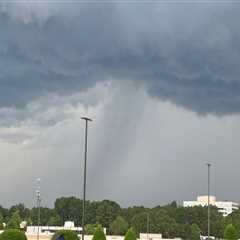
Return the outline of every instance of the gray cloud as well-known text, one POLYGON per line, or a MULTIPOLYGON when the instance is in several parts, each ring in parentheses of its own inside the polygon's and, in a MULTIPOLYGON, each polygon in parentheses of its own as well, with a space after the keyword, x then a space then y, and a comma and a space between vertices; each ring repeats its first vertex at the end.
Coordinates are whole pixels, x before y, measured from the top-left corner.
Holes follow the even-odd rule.
MULTIPOLYGON (((143 89, 136 90, 134 85, 123 86, 109 86, 106 95, 102 96, 103 101, 92 108, 86 109, 81 103, 73 108, 66 104, 62 107, 65 112, 71 112, 71 117, 62 117, 55 125, 38 127, 30 122, 6 131, 4 142, 0 142, 2 167, 6 169, 1 176, 0 187, 4 188, 5 183, 14 176, 15 184, 10 184, 2 196, 1 204, 8 205, 14 202, 24 201, 28 205, 33 205, 34 185, 36 177, 42 177, 42 195, 44 200, 43 204, 52 205, 56 197, 69 195, 82 196, 82 180, 84 147, 84 124, 79 118, 84 114, 91 116, 94 120, 89 127, 89 153, 88 157, 87 198, 93 200, 109 198, 117 201, 124 206, 136 204, 142 204, 152 206, 175 200, 181 201, 187 199, 192 199, 199 194, 205 194, 207 189, 205 163, 210 160, 213 165, 212 170, 212 192, 220 199, 228 199, 238 201, 240 198, 239 193, 235 190, 237 182, 239 159, 238 143, 236 139, 240 138, 239 116, 227 116, 220 118, 210 115, 201 118, 196 114, 177 107, 168 102, 162 102, 157 99, 150 98, 143 89), (24 140, 17 144, 9 138, 17 133, 16 140, 22 134, 24 140), (20 194, 17 190, 24 184, 24 189, 20 194)), ((52 105, 45 108, 44 115, 51 111, 52 105)), ((89 99, 95 95, 95 90, 89 93, 89 99)), ((59 109, 60 113, 61 103, 59 109)))
POLYGON ((73 3, 69 4, 46 1, 36 4, 30 1, 18 2, 0 1, 0 132, 1 164, 4 170, 0 178, 0 188, 5 189, 1 201, 5 206, 20 201, 33 205, 34 183, 37 177, 42 177, 43 204, 52 204, 56 196, 69 195, 81 196, 84 125, 79 118, 86 114, 94 119, 89 130, 88 198, 96 200, 106 198, 114 199, 125 205, 138 204, 155 205, 175 199, 179 201, 192 198, 199 194, 205 194, 204 164, 208 161, 213 162, 213 193, 221 199, 229 199, 237 201, 240 197, 238 193, 228 186, 236 186, 236 179, 239 162, 238 141, 240 136, 239 121, 239 56, 238 5, 230 2, 184 3, 144 2, 140 3, 113 1, 106 3, 73 3), (6 183, 13 179, 17 181, 5 188, 6 183))
POLYGON ((239 112, 239 98, 238 94, 240 89, 239 72, 239 34, 237 20, 239 13, 238 6, 233 3, 185 3, 179 4, 175 3, 121 3, 113 1, 112 3, 81 3, 63 4, 43 3, 39 11, 32 3, 29 8, 20 8, 18 14, 15 8, 16 4, 2 4, 2 10, 0 15, 1 33, 0 45, 1 73, 0 79, 1 89, 1 106, 23 106, 29 101, 47 92, 56 92, 62 94, 70 94, 77 91, 82 91, 92 86, 99 81, 104 81, 110 77, 120 80, 131 79, 137 84, 143 84, 151 95, 167 100, 200 113, 230 114, 239 112))

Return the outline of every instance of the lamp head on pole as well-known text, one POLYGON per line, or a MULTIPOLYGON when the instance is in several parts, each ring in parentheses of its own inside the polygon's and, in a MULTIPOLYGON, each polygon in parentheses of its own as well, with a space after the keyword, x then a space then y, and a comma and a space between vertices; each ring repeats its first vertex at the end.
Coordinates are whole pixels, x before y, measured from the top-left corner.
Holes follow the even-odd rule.
POLYGON ((206 163, 206 164, 209 168, 211 165, 210 163, 206 163))
POLYGON ((81 117, 82 120, 89 121, 93 121, 93 120, 87 117, 81 117))

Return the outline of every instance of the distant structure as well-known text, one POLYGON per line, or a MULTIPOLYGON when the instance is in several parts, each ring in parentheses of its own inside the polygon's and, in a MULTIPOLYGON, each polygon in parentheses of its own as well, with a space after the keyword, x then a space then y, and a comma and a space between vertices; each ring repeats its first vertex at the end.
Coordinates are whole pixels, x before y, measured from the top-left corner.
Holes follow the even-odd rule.
MULTIPOLYGON (((56 232, 60 230, 70 230, 75 231, 80 237, 80 235, 82 232, 82 227, 78 226, 75 226, 74 222, 72 221, 66 221, 64 224, 64 226, 39 226, 39 233, 40 237, 43 236, 50 236, 54 234, 56 232)), ((27 226, 26 230, 26 234, 31 236, 33 235, 37 235, 38 233, 38 226, 27 226)), ((104 233, 106 234, 106 228, 103 228, 104 233)))
POLYGON ((139 238, 141 240, 162 240, 163 238, 162 239, 162 234, 160 233, 158 234, 154 233, 156 234, 150 233, 140 233, 139 238))
MULTIPOLYGON (((80 238, 81 240, 81 237, 82 227, 76 227, 72 221, 68 221, 64 223, 64 226, 41 226, 39 227, 40 231, 39 238, 41 240, 51 240, 53 235, 56 231, 63 230, 72 230, 76 232, 80 238)), ((175 238, 169 239, 163 238, 161 233, 140 233, 138 240, 181 240, 181 238, 175 238)), ((27 238, 29 240, 36 240, 36 237, 38 233, 38 226, 27 226, 26 232, 27 238)), ((124 236, 116 235, 106 235, 106 240, 124 240, 124 236)), ((85 235, 85 240, 92 240, 93 236, 94 235, 85 235)), ((106 234, 106 228, 103 228, 104 233, 106 234)))
MULTIPOLYGON (((75 227, 74 222, 68 221, 67 220, 64 224, 64 226, 39 226, 39 229, 40 235, 49 235, 53 234, 57 231, 62 230, 71 230, 75 231, 79 234, 81 233, 82 229, 82 227, 75 227)), ((38 231, 38 226, 27 226, 27 228, 26 233, 28 234, 37 235, 38 231)))
MULTIPOLYGON (((158 234, 154 233, 140 233, 140 238, 139 236, 138 240, 181 240, 181 238, 175 238, 169 239, 163 238, 161 233, 158 234)), ((61 230, 59 229, 55 229, 56 227, 47 230, 44 226, 44 228, 42 227, 41 229, 42 231, 40 235, 40 240, 51 240, 52 238, 53 233, 57 230, 61 230)), ((34 229, 30 228, 29 227, 27 233, 26 231, 27 239, 30 240, 36 240, 36 238, 37 230, 34 231, 34 229), (35 234, 35 235, 33 234, 34 232, 35 234)), ((106 235, 106 240, 124 240, 124 236, 116 235, 106 235)), ((58 227, 58 228, 70 230, 74 230, 75 226, 71 224, 73 223, 67 222, 64 227, 58 227)), ((88 240, 92 240, 93 236, 94 235, 85 235, 85 239, 88 240)), ((81 233, 78 231, 82 229, 77 229, 80 240, 81 238, 81 233)), ((106 232, 106 229, 103 230, 106 232)))
MULTIPOLYGON (((226 201, 217 201, 215 196, 210 196, 210 205, 215 206, 217 207, 219 212, 223 214, 224 217, 230 214, 234 211, 238 209, 239 209, 239 204, 234 202, 226 201)), ((183 204, 184 207, 190 207, 199 206, 203 206, 203 207, 208 205, 208 196, 198 196, 197 199, 197 201, 184 201, 183 204)))

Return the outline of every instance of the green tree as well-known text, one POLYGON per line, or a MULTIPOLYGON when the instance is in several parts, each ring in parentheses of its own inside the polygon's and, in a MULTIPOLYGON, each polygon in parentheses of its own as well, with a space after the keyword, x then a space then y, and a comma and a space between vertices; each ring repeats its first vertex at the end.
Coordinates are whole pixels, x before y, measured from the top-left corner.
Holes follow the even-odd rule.
POLYGON ((94 233, 97 227, 101 227, 101 225, 97 224, 87 224, 85 227, 85 231, 87 235, 94 235, 94 233))
MULTIPOLYGON (((73 220, 76 225, 80 225, 81 224, 82 214, 82 200, 79 199, 75 197, 62 197, 55 200, 55 210, 57 214, 61 217, 61 224, 63 225, 65 221, 71 220, 72 222, 73 220)), ((88 211, 88 201, 86 201, 86 208, 88 211)), ((88 219, 86 219, 86 222, 88 222, 88 219)))
POLYGON ((187 212, 185 207, 178 207, 176 210, 176 212, 175 219, 177 223, 181 224, 185 224, 187 221, 187 212))
POLYGON ((200 233, 201 231, 197 224, 192 224, 191 227, 191 232, 190 239, 193 240, 200 240, 200 233))
POLYGON ((125 235, 128 229, 128 224, 124 218, 120 216, 119 216, 111 223, 110 228, 111 233, 115 235, 125 235))
POLYGON ((18 229, 20 228, 20 224, 22 220, 21 220, 18 209, 17 211, 13 212, 13 213, 10 219, 7 224, 7 228, 10 229, 18 229))
POLYGON ((25 205, 22 203, 15 205, 10 208, 9 211, 9 213, 11 216, 14 212, 18 211, 21 219, 26 220, 30 215, 30 211, 27 207, 26 209, 25 205))
POLYGON ((57 213, 55 216, 51 216, 47 224, 49 226, 60 226, 61 224, 61 219, 59 215, 57 213))
MULTIPOLYGON (((233 212, 223 219, 223 224, 224 228, 225 229, 228 224, 233 224, 236 229, 238 234, 238 238, 240 238, 240 210, 235 211, 233 212)), ((224 235, 224 230, 223 231, 222 236, 224 235)))
POLYGON ((189 237, 191 234, 191 225, 187 224, 177 224, 177 230, 176 237, 178 237, 184 239, 189 239, 189 237))
POLYGON ((4 219, 1 213, 0 214, 0 229, 1 231, 4 227, 3 222, 4 224, 4 219))
POLYGON ((149 227, 151 231, 154 231, 155 227, 155 225, 153 225, 153 219, 150 213, 146 212, 140 212, 133 216, 130 223, 131 227, 134 229, 135 233, 139 234, 140 233, 147 232, 148 224, 148 219, 149 221, 149 227), (149 216, 149 220, 148 218, 149 216))
POLYGON ((27 226, 34 224, 33 223, 31 217, 28 217, 27 220, 27 226))
MULTIPOLYGON (((46 207, 41 207, 40 210, 41 212, 40 225, 47 225, 48 222, 51 217, 56 215, 56 211, 52 209, 50 209, 46 207)), ((38 209, 39 208, 35 207, 31 209, 30 213, 30 217, 32 221, 33 226, 38 224, 38 209)))
POLYGON ((3 217, 6 222, 5 218, 6 220, 9 216, 9 210, 5 208, 4 209, 1 205, 0 207, 0 213, 3 217))
POLYGON ((177 208, 177 202, 175 200, 171 202, 170 206, 173 208, 177 208))
POLYGON ((69 230, 59 230, 61 231, 57 231, 52 237, 52 240, 57 240, 62 237, 63 237, 64 240, 79 240, 77 233, 73 231, 69 230))
POLYGON ((237 240, 238 238, 236 229, 233 224, 228 224, 225 229, 224 234, 224 239, 231 240, 237 240))
POLYGON ((8 229, 10 230, 5 230, 0 236, 0 240, 27 240, 27 238, 25 234, 23 234, 25 233, 21 231, 16 229, 8 229))
POLYGON ((165 209, 161 209, 154 213, 154 219, 155 225, 154 232, 158 232, 162 233, 165 238, 171 238, 176 237, 177 233, 177 224, 174 218, 170 217, 165 209))
POLYGON ((106 237, 103 231, 103 228, 101 226, 97 226, 97 228, 95 230, 92 240, 106 240, 106 237))
POLYGON ((135 233, 133 229, 131 227, 127 232, 124 238, 124 240, 137 240, 136 234, 135 233))
MULTIPOLYGON (((135 207, 131 207, 124 209, 121 210, 122 214, 122 215, 124 218, 124 220, 125 218, 130 225, 132 220, 132 219, 135 215, 145 212, 146 212, 150 209, 145 208, 142 206, 133 206, 135 207)), ((146 216, 145 217, 146 219, 146 216)))
POLYGON ((121 209, 119 205, 115 202, 107 200, 104 200, 100 202, 96 210, 96 222, 97 222, 108 229, 110 228, 110 225, 116 218, 121 213, 121 209))
MULTIPOLYGON (((193 225, 194 223, 198 225, 201 230, 203 235, 207 235, 208 229, 208 225, 206 219, 207 219, 208 209, 207 207, 196 206, 194 207, 189 207, 182 209, 180 213, 178 212, 179 210, 176 211, 176 220, 181 223, 193 225)), ((217 208, 213 206, 211 206, 211 226, 210 224, 211 234, 216 237, 221 238, 223 235, 223 225, 222 223, 223 217, 221 213, 219 213, 217 208)))

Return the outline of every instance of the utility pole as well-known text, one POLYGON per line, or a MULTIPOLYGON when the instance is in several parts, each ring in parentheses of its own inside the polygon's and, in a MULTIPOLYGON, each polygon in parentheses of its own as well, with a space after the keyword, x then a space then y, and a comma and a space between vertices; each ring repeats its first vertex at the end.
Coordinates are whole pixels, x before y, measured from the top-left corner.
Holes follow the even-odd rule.
POLYGON ((86 178, 87 162, 87 150, 88 130, 88 122, 91 121, 92 121, 92 119, 85 117, 80 118, 85 121, 85 147, 84 164, 84 176, 83 193, 83 204, 82 221, 82 239, 80 240, 84 240, 85 228, 85 208, 86 192, 86 178))
POLYGON ((39 177, 37 180, 37 186, 36 195, 37 201, 38 217, 38 221, 37 236, 37 240, 39 240, 40 228, 40 219, 41 215, 40 215, 41 199, 41 195, 40 188, 41 180, 39 177))
POLYGON ((211 164, 209 163, 207 163, 208 173, 208 240, 210 240, 210 170, 211 164))

